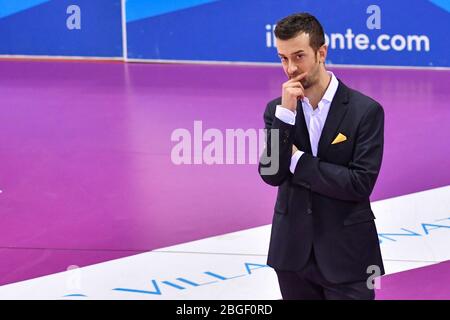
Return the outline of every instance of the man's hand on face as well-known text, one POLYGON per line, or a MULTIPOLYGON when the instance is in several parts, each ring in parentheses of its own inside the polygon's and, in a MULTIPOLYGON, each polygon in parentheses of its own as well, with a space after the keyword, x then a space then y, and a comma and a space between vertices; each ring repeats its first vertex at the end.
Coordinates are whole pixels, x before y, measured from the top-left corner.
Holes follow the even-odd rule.
POLYGON ((294 112, 296 111, 297 103, 299 99, 303 99, 305 95, 304 94, 304 89, 300 81, 306 76, 307 72, 305 72, 283 83, 282 88, 282 99, 281 103, 282 107, 286 108, 294 112))

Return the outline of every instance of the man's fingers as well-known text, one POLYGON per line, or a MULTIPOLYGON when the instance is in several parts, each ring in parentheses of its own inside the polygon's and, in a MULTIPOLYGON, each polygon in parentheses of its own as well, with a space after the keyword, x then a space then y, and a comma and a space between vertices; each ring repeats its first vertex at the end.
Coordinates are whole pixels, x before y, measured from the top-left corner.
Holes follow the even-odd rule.
POLYGON ((290 81, 294 82, 294 81, 296 82, 301 80, 306 76, 308 72, 304 72, 290 79, 288 82, 292 82, 290 81))
POLYGON ((305 72, 293 78, 284 83, 283 82, 282 99, 282 105, 290 107, 294 110, 299 100, 301 100, 305 97, 304 88, 301 83, 301 79, 305 77, 307 73, 305 72))
POLYGON ((286 83, 285 88, 299 88, 304 89, 302 84, 298 81, 290 83, 286 83))
POLYGON ((297 97, 298 99, 302 99, 304 98, 304 94, 303 89, 294 87, 289 87, 291 88, 287 88, 287 91, 292 95, 298 96, 297 97))
POLYGON ((306 73, 304 73, 284 83, 283 85, 285 88, 292 87, 302 87, 300 88, 304 89, 302 84, 301 84, 300 80, 302 80, 306 73))
POLYGON ((285 89, 290 88, 298 88, 302 90, 303 92, 304 90, 304 88, 300 81, 294 81, 296 82, 285 83, 284 86, 285 89))
POLYGON ((304 78, 307 74, 307 72, 304 72, 302 73, 293 79, 295 79, 295 81, 298 81, 304 78))
POLYGON ((307 72, 303 72, 305 73, 300 74, 297 76, 288 80, 288 81, 283 84, 283 86, 287 88, 288 87, 296 86, 300 85, 302 88, 303 90, 303 87, 300 81, 307 75, 307 72))

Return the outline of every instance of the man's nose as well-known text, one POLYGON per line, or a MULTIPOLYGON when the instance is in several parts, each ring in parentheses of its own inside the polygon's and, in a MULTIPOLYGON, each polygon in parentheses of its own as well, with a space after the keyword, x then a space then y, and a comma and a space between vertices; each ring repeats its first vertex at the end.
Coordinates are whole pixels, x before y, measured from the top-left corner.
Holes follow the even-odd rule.
POLYGON ((297 71, 297 67, 294 63, 290 62, 288 66, 288 73, 291 75, 295 75, 297 71))

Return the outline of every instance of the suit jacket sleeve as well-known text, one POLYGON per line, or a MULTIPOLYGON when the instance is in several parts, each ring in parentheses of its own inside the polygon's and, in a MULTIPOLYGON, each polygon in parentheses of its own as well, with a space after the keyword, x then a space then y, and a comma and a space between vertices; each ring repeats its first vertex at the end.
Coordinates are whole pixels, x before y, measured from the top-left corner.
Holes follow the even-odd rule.
POLYGON ((290 161, 292 154, 292 146, 294 142, 295 130, 295 125, 288 124, 275 117, 276 104, 276 100, 268 104, 264 113, 264 119, 266 132, 265 149, 260 159, 258 167, 259 173, 263 180, 270 185, 275 186, 279 186, 284 182, 286 178, 291 177, 292 175, 289 169, 290 161), (274 163, 278 163, 278 170, 270 174, 264 174, 263 169, 274 165, 274 163), (278 132, 278 136, 277 140, 279 148, 272 151, 272 147, 275 142, 276 136, 273 132, 278 132), (267 157, 271 160, 269 164, 267 157))
POLYGON ((371 194, 380 170, 382 160, 384 139, 384 112, 382 108, 379 104, 372 104, 361 120, 357 132, 352 160, 345 166, 339 165, 324 161, 307 153, 303 154, 298 163, 292 179, 293 183, 309 188, 313 191, 324 195, 333 198, 350 201, 359 201, 367 199, 371 194))

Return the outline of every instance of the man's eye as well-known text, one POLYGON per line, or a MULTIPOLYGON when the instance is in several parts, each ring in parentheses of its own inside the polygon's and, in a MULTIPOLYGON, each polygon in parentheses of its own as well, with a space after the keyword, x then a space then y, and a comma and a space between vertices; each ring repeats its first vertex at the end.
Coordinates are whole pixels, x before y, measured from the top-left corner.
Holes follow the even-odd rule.
POLYGON ((297 55, 298 60, 299 59, 301 59, 305 56, 303 55, 297 55))

